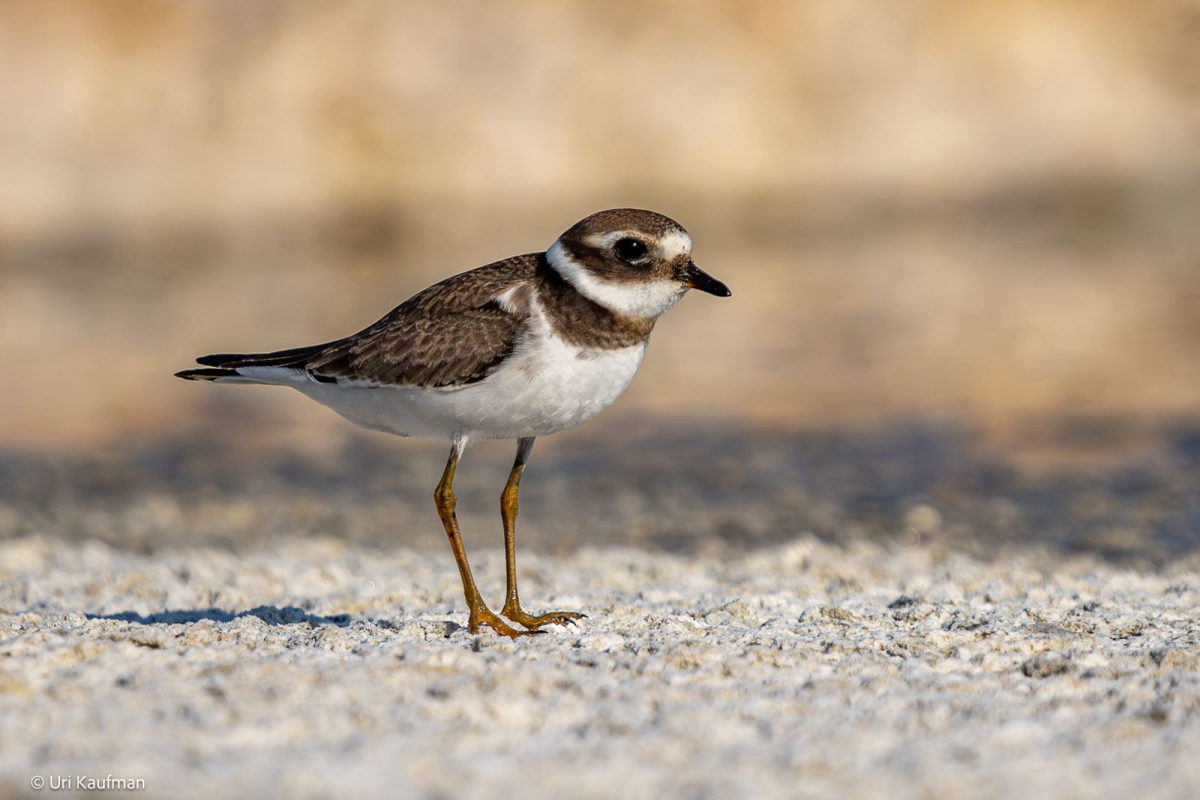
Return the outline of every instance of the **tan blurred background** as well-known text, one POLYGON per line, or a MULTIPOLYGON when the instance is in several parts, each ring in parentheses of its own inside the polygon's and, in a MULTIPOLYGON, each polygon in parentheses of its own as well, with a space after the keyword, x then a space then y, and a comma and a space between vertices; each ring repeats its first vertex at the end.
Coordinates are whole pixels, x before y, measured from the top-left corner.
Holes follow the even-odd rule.
POLYGON ((344 421, 284 390, 187 385, 170 377, 199 353, 297 346, 352 333, 435 279, 515 253, 542 249, 581 215, 616 205, 646 206, 674 216, 693 232, 698 263, 733 287, 733 300, 691 296, 660 325, 644 369, 623 400, 593 427, 655 418, 732 420, 752 427, 831 430, 917 419, 949 423, 997 442, 1023 442, 1066 417, 1126 431, 1197 416, 1200 386, 1200 4, 1184 0, 977 2, 431 3, 48 0, 0 7, 0 448, 58 452, 198 435, 218 424, 241 431, 249 441, 307 447, 352 434, 344 421))

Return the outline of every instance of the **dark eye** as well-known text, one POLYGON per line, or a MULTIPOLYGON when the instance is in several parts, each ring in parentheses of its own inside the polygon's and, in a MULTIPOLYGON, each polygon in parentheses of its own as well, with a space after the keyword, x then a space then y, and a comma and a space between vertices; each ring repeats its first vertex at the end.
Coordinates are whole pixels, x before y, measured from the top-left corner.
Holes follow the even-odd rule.
POLYGON ((645 255, 647 251, 646 245, 642 242, 638 240, 630 238, 618 240, 615 246, 615 250, 618 256, 624 260, 629 261, 637 260, 645 255))

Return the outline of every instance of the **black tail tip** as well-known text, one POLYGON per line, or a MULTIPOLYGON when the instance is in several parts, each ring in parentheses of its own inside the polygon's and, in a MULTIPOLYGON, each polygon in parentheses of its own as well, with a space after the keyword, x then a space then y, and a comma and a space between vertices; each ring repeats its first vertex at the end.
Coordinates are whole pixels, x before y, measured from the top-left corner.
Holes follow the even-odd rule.
POLYGON ((228 377, 236 375, 235 370, 225 369, 188 369, 174 373, 174 376, 185 380, 200 381, 212 381, 224 377, 228 377))

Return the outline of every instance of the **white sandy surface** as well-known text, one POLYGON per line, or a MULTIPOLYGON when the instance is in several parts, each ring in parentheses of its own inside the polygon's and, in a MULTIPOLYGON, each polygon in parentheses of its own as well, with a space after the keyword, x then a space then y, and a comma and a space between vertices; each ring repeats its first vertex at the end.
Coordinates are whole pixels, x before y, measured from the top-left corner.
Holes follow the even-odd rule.
MULTIPOLYGON (((330 541, 270 541, 243 555, 201 547, 139 555, 98 544, 29 537, 0 542, 0 796, 29 796, 34 775, 144 778, 146 797, 929 797, 1195 797, 1200 791, 1200 574, 1183 566, 1151 574, 1029 553, 982 562, 913 547, 831 546, 809 539, 723 561, 608 547, 556 558, 521 553, 522 590, 530 610, 577 609, 592 615, 577 627, 518 641, 467 634, 459 580, 448 551, 376 550, 330 541)), ((504 569, 500 551, 472 553, 485 593, 496 601, 504 569)))

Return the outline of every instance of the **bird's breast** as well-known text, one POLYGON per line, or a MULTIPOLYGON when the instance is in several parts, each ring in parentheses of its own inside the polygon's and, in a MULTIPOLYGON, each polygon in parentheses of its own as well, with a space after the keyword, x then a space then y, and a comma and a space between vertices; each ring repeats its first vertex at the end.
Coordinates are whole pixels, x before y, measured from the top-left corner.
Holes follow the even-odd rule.
POLYGON ((546 435, 572 427, 590 419, 613 403, 629 384, 640 365, 646 350, 646 342, 629 347, 610 349, 576 347, 552 335, 534 336, 498 370, 486 380, 464 392, 464 400, 476 404, 478 433, 483 435, 505 433, 519 432, 523 435, 546 435))

